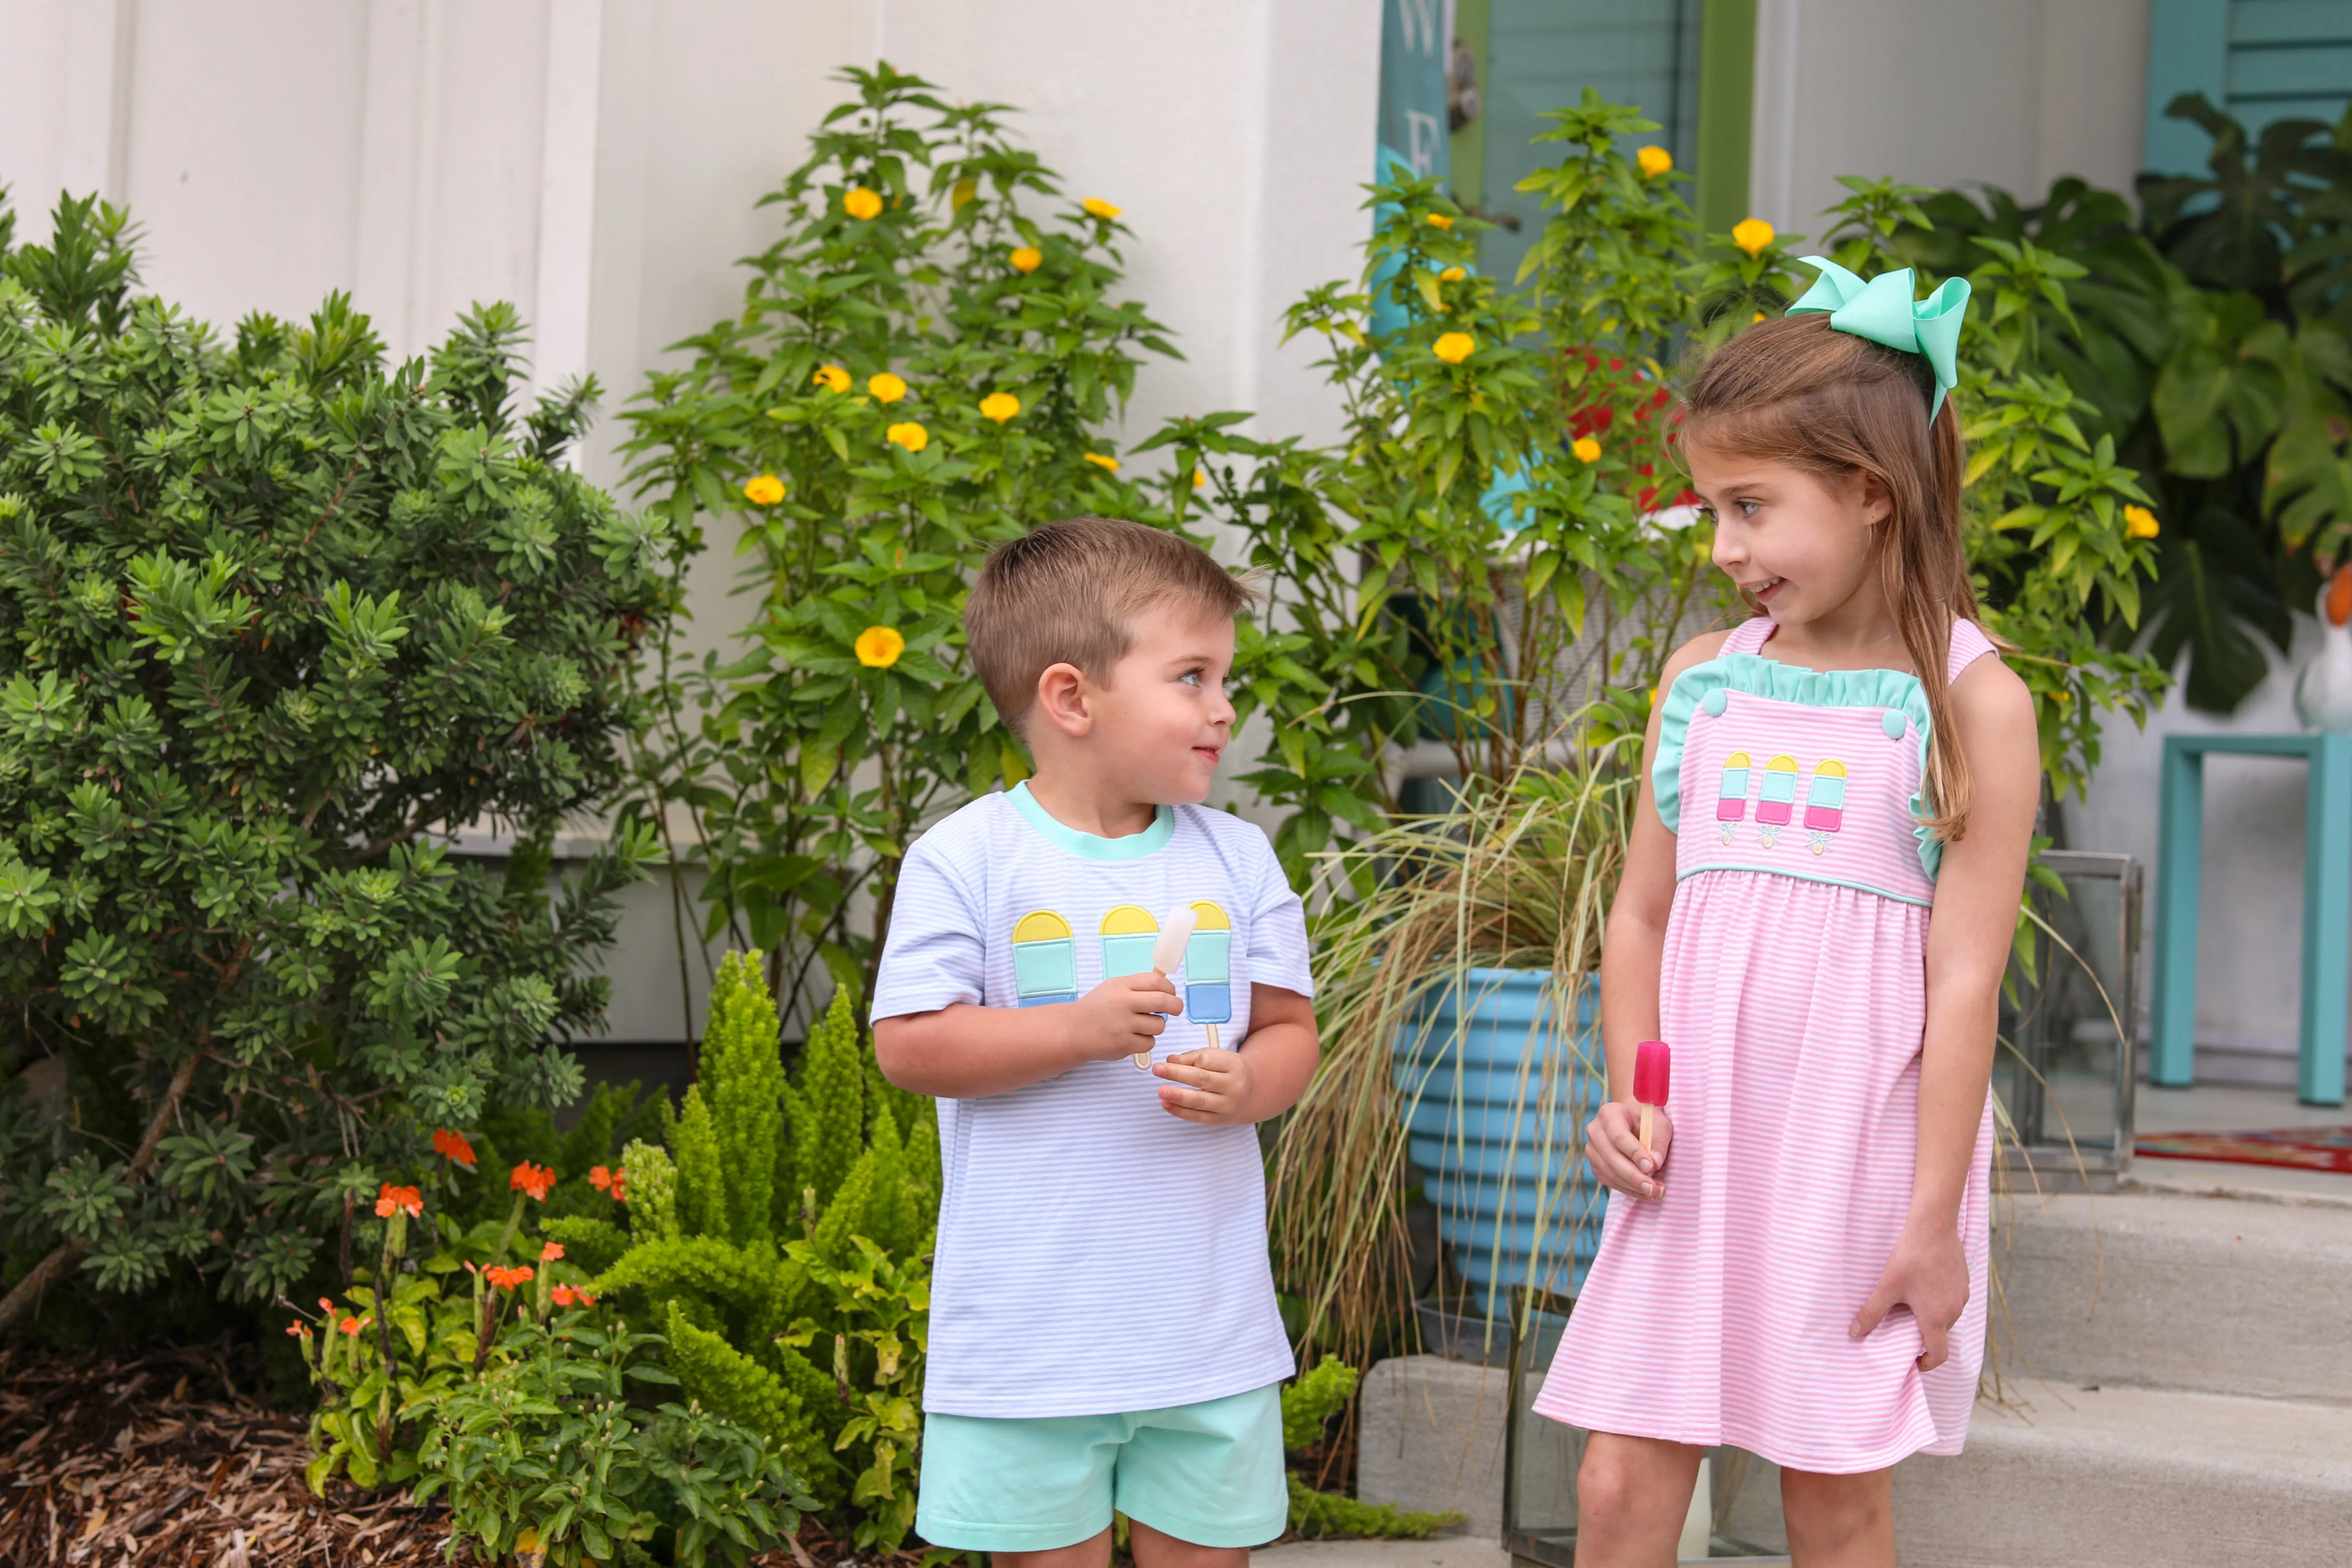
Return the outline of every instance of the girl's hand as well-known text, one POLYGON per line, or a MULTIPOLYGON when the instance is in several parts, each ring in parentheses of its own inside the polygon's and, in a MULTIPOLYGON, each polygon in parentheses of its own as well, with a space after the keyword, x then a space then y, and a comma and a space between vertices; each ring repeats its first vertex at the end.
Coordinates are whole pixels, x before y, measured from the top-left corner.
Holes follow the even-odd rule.
POLYGON ((1640 1105, 1612 1100, 1604 1104, 1587 1128, 1587 1159, 1596 1176, 1609 1188, 1640 1198, 1662 1198, 1664 1191, 1661 1173, 1673 1138, 1673 1123, 1663 1107, 1654 1108, 1651 1148, 1645 1152, 1639 1139, 1640 1105))
POLYGON ((1897 1241, 1877 1287, 1849 1330, 1851 1338, 1866 1338, 1895 1306, 1908 1306, 1921 1333, 1925 1347, 1916 1364, 1922 1373, 1935 1369, 1948 1358, 1948 1332, 1968 1303, 1969 1289, 1969 1268, 1955 1224, 1926 1230, 1908 1225, 1897 1241))

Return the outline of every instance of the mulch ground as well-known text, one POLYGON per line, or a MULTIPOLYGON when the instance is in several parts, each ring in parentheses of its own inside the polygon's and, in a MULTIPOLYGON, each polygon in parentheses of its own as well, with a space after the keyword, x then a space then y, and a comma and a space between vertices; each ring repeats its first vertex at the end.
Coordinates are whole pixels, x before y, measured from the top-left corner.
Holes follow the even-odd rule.
MULTIPOLYGON (((307 1418, 268 1407, 260 1396, 258 1373, 226 1346, 173 1349, 132 1358, 68 1357, 16 1347, 0 1349, 0 1568, 438 1568, 447 1563, 448 1514, 442 1507, 413 1508, 401 1489, 370 1493, 336 1480, 317 1499, 304 1486, 307 1418)), ((798 1552, 774 1552, 755 1560, 760 1568, 814 1568, 848 1560, 848 1553, 813 1524, 804 1527, 798 1552)), ((909 1568, 920 1559, 911 1552, 878 1568, 909 1568)), ((461 1550, 459 1565, 478 1561, 461 1550)))

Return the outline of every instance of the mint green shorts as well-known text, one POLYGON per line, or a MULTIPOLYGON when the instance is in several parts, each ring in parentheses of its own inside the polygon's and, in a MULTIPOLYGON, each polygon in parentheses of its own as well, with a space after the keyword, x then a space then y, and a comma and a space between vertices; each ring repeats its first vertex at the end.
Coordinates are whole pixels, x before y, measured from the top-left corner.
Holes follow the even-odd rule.
POLYGON ((1059 1417, 992 1418, 929 1413, 925 1417, 916 1530, 930 1545, 962 1550, 1014 1552, 1049 1550, 1086 1542, 1111 1526, 1113 1510, 1186 1542, 1213 1547, 1253 1547, 1276 1540, 1287 1527, 1287 1498, 1277 1384, 1242 1394, 1140 1413, 1059 1417))

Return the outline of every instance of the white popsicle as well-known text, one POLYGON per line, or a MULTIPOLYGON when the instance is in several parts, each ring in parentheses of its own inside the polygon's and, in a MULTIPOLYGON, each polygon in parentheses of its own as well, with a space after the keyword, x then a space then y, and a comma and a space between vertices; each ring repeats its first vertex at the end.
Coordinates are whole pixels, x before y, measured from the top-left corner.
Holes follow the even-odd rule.
MULTIPOLYGON (((1171 910, 1160 920, 1160 932, 1152 951, 1151 961, 1153 969, 1163 976, 1170 975, 1181 965, 1186 948, 1197 924, 1198 915, 1190 904, 1183 904, 1171 910)), ((1150 1072, 1152 1061, 1152 1052, 1146 1050, 1134 1054, 1131 1059, 1139 1070, 1150 1072)))

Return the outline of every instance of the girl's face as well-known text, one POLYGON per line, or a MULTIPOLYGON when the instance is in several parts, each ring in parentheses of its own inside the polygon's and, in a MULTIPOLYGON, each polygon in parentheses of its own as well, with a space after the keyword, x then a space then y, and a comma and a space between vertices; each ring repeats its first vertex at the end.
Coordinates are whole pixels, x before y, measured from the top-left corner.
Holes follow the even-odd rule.
POLYGON ((1784 627, 1817 622, 1874 593, 1874 553, 1879 529, 1892 513, 1892 502, 1882 484, 1863 475, 1827 477, 1783 462, 1743 457, 1695 445, 1685 449, 1695 489, 1716 522, 1712 561, 1784 627))

